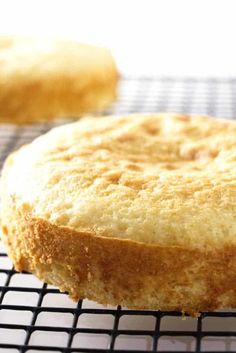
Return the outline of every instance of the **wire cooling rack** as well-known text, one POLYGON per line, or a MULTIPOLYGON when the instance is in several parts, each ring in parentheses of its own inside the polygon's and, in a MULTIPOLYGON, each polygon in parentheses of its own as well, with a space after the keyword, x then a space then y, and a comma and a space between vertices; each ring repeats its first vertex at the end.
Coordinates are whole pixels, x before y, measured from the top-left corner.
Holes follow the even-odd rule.
MULTIPOLYGON (((49 352, 61 352, 65 353, 78 352, 115 352, 119 353, 132 352, 214 352, 218 351, 231 352, 236 352, 236 311, 225 311, 213 313, 202 313, 198 319, 188 317, 183 319, 181 313, 173 312, 139 311, 128 310, 120 307, 104 307, 96 303, 86 300, 76 303, 71 301, 65 293, 59 293, 57 289, 41 282, 31 274, 15 272, 10 262, 1 243, 0 244, 0 353, 49 352)), ((118 103, 108 113, 115 113, 169 111, 188 113, 209 114, 217 117, 232 118, 236 117, 236 79, 227 79, 223 80, 215 79, 200 80, 193 78, 184 79, 172 78, 153 78, 149 77, 137 78, 122 78, 118 103)), ((42 125, 18 127, 7 125, 0 125, 0 162, 1 166, 9 152, 30 141, 56 124, 40 124, 42 125)))

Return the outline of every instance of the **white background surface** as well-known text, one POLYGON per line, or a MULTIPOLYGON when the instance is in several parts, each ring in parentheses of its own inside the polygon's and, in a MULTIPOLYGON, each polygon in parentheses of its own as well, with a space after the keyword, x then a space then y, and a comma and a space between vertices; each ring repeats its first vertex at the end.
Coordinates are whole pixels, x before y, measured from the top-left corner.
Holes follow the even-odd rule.
POLYGON ((96 0, 63 0, 51 1, 43 0, 39 1, 21 0, 0 0, 0 33, 14 33, 33 34, 71 38, 107 46, 111 48, 118 63, 121 71, 131 74, 181 75, 214 76, 236 76, 236 0, 230 0, 96 0))

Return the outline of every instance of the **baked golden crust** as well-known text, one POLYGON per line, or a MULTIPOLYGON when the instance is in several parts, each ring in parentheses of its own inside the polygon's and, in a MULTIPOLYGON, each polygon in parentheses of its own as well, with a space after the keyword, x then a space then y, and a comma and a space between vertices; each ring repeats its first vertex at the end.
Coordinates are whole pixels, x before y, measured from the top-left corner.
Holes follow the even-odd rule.
POLYGON ((170 114, 142 115, 98 119, 83 119, 79 122, 58 128, 43 136, 11 155, 4 166, 2 180, 2 226, 4 242, 17 269, 31 271, 42 279, 67 291, 75 299, 87 297, 105 304, 120 304, 132 308, 143 308, 167 310, 181 310, 192 313, 236 306, 236 223, 234 210, 236 191, 235 171, 236 161, 236 122, 216 120, 205 117, 191 117, 170 114))
POLYGON ((75 117, 85 113, 102 111, 106 108, 115 100, 118 75, 114 62, 108 50, 71 41, 34 38, 0 36, 0 121, 20 124, 52 120, 56 118, 75 117))

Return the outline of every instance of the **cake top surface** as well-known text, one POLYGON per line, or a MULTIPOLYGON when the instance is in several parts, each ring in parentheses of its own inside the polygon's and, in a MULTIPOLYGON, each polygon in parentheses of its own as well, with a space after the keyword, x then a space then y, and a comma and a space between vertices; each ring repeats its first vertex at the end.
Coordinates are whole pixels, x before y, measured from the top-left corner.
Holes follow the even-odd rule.
POLYGON ((39 37, 9 36, 0 36, 0 64, 1 68, 0 77, 3 79, 13 75, 18 79, 25 76, 26 73, 30 73, 31 79, 41 78, 44 73, 48 77, 53 76, 56 72, 61 74, 64 72, 68 75, 82 74, 89 68, 92 74, 100 70, 100 71, 104 70, 104 66, 107 65, 113 67, 114 63, 108 50, 104 48, 80 43, 73 41, 39 37))
POLYGON ((55 128, 13 154, 8 159, 3 170, 2 185, 2 193, 14 197, 18 206, 28 211, 32 217, 45 219, 54 224, 72 228, 80 232, 88 232, 100 236, 120 238, 166 246, 207 247, 217 247, 224 243, 236 242, 236 212, 235 208, 236 194, 236 123, 232 121, 214 119, 202 116, 189 116, 165 113, 147 115, 140 114, 124 116, 96 118, 86 118, 74 123, 55 128))

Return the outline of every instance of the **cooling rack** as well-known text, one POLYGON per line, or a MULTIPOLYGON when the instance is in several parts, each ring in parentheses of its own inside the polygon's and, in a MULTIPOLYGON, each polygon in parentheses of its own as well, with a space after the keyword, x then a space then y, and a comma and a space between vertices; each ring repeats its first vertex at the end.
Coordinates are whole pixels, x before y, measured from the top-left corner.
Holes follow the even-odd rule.
MULTIPOLYGON (((0 244, 0 353, 49 352, 61 352, 65 353, 78 352, 114 352, 118 353, 133 352, 214 352, 218 351, 229 352, 236 352, 236 311, 224 311, 212 313, 202 313, 198 319, 187 317, 183 319, 180 312, 135 311, 120 307, 104 307, 96 303, 86 300, 82 300, 77 303, 71 301, 65 293, 59 293, 57 289, 41 282, 32 275, 27 273, 17 273, 12 266, 1 243, 0 244)), ((168 111, 184 113, 210 114, 215 116, 233 119, 236 115, 236 79, 204 79, 188 78, 184 79, 167 77, 158 78, 148 77, 124 77, 120 84, 118 103, 105 113, 118 113, 168 111)), ((17 127, 5 124, 0 126, 0 166, 11 151, 28 142, 52 127, 56 124, 42 124, 34 126, 17 127)))

